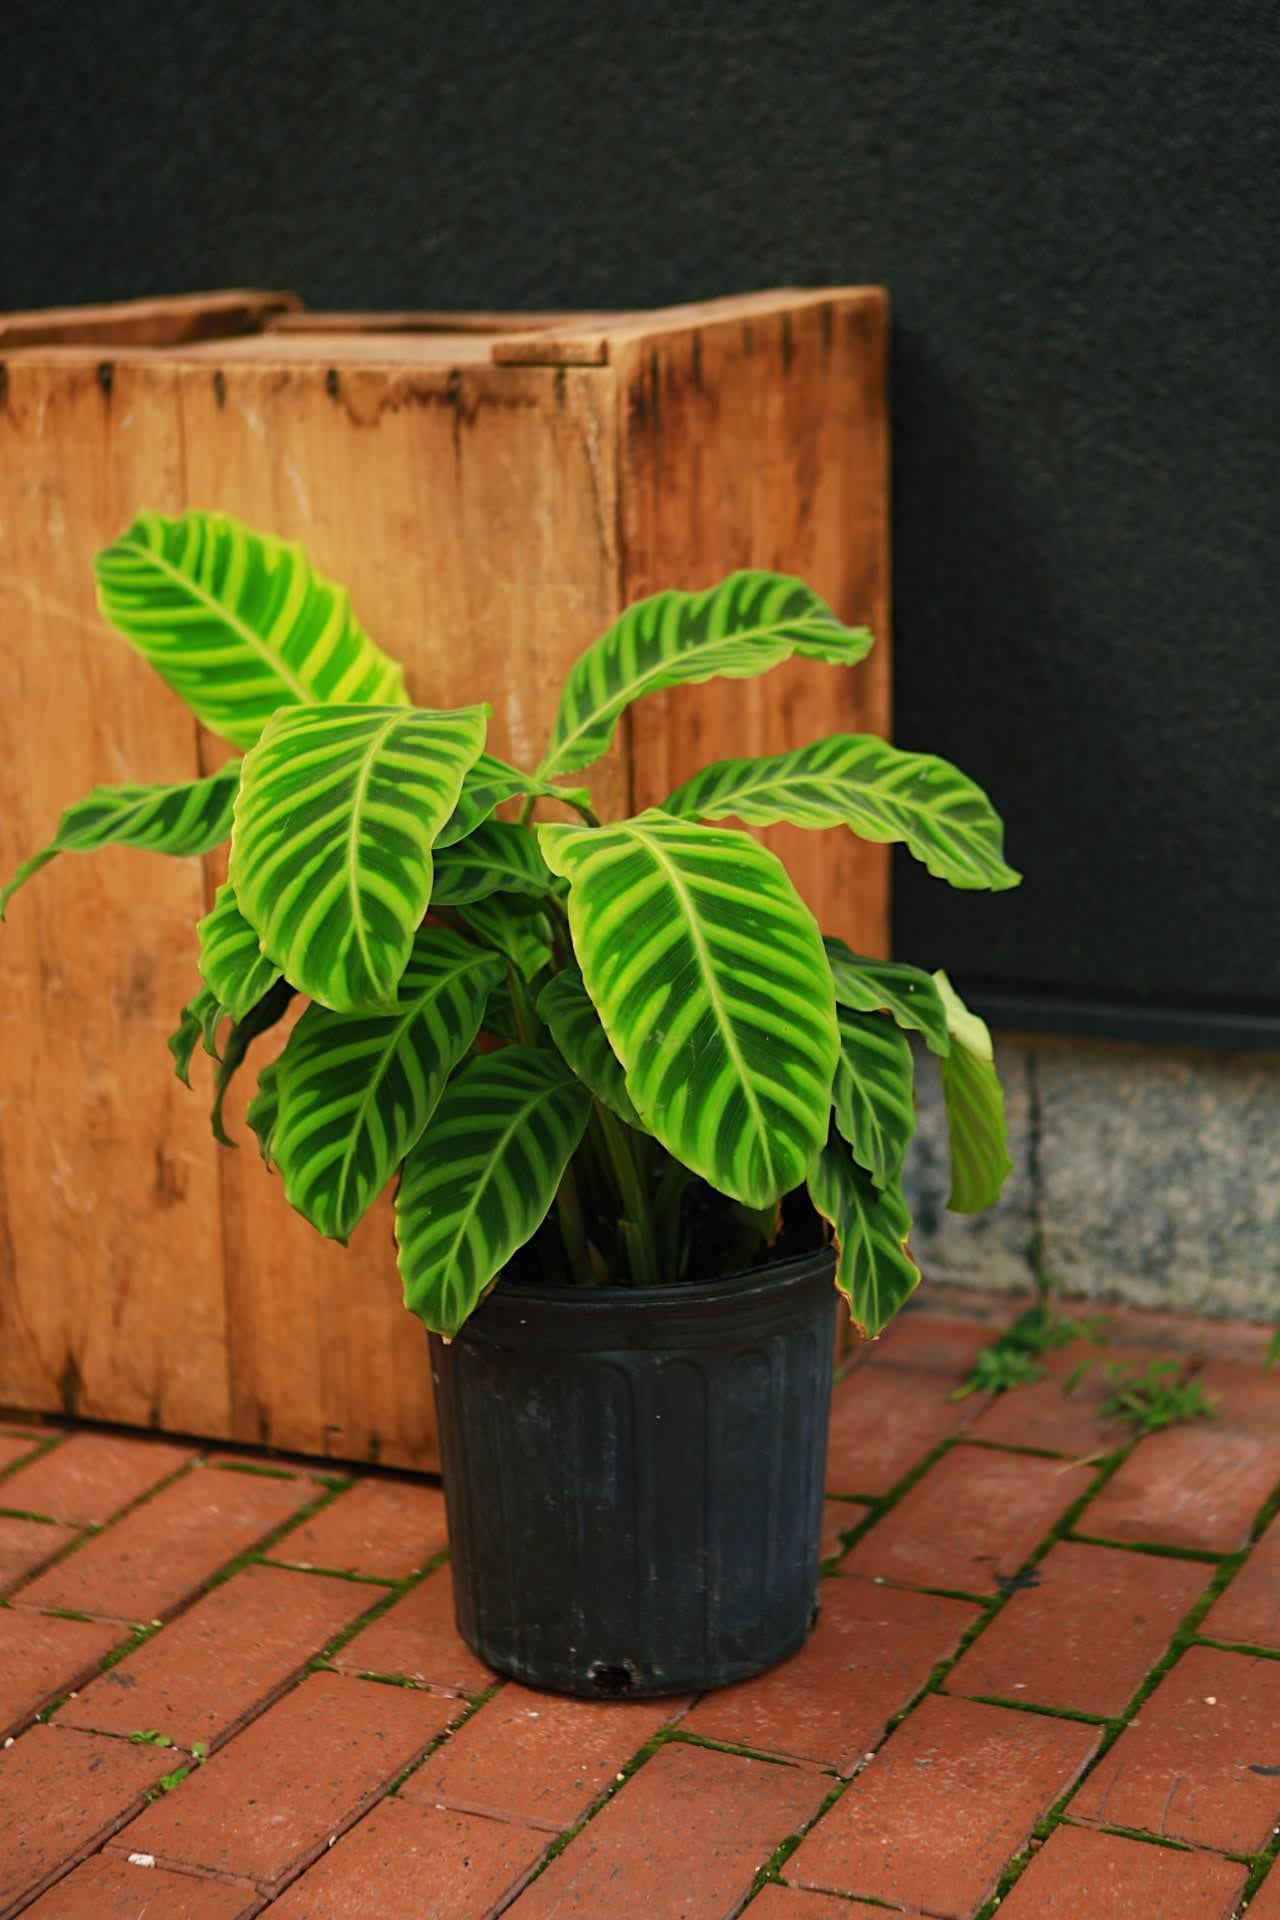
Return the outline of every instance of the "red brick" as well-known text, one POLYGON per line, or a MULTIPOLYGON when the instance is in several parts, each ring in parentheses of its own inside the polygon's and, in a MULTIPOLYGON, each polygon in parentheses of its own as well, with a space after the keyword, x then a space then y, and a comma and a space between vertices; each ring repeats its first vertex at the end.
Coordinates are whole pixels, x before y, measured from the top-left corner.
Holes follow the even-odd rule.
POLYGON ((603 1703, 568 1698, 509 1684, 458 1730, 402 1788, 403 1797, 414 1802, 447 1805, 452 1809, 509 1818, 558 1832, 580 1818, 621 1769, 682 1707, 672 1699, 629 1703, 603 1703))
POLYGON ((1056 1828, 1000 1907, 1001 1920, 1233 1920, 1248 1876, 1245 1867, 1202 1854, 1184 1852, 1070 1826, 1056 1828))
POLYGON ((7 1591, 29 1576, 76 1538, 76 1530, 43 1521, 0 1515, 0 1593, 7 1591))
POLYGON ((526 1881, 548 1844, 547 1836, 506 1823, 411 1804, 396 1798, 383 1800, 270 1907, 272 1917, 279 1920, 486 1920, 526 1881))
POLYGON ((260 1910, 260 1895, 248 1888, 129 1863, 126 1857, 109 1852, 93 1856, 52 1887, 35 1905, 24 1910, 23 1920, 246 1920, 260 1910))
POLYGON ((263 1714, 169 1795, 153 1803, 112 1846, 123 1852, 150 1852, 162 1864, 249 1878, 268 1891, 315 1858, 333 1836, 351 1824, 445 1727, 457 1704, 426 1693, 316 1673, 263 1714))
POLYGON ((935 1445, 970 1424, 984 1403, 977 1395, 960 1402, 949 1401, 945 1384, 926 1372, 864 1365, 835 1387, 831 1405, 830 1438, 826 1484, 832 1494, 880 1496, 888 1493, 935 1445))
POLYGON ((77 1686, 84 1677, 94 1672, 102 1658, 125 1637, 119 1627, 48 1616, 17 1608, 0 1610, 0 1738, 13 1733, 53 1698, 77 1686))
POLYGON ((986 1630, 970 1646, 945 1681, 948 1693, 985 1695, 1114 1717, 1121 1714, 1148 1672, 1164 1654, 1176 1628, 1205 1589, 1212 1569, 1202 1564, 1060 1541, 1033 1571, 1038 1584, 1015 1592, 986 1630))
MULTIPOLYGON (((37 1436, 20 1436, 0 1434, 0 1474, 31 1454, 38 1443, 37 1436)), ((0 1503, 7 1505, 23 1505, 9 1500, 8 1491, 11 1482, 6 1480, 0 1487, 0 1503)))
POLYGON ((86 1432, 75 1434, 14 1475, 4 1486, 3 1503, 80 1526, 104 1523, 196 1457, 193 1450, 150 1439, 86 1432))
POLYGON ((648 1915, 665 1920, 726 1920, 738 1911, 754 1877, 783 1840, 813 1817, 830 1787, 828 1775, 675 1743, 660 1748, 507 1912, 521 1920, 606 1920, 606 1916, 648 1915))
POLYGON ((1012 1576, 1089 1484, 1092 1470, 1043 1459, 962 1445, 941 1458, 884 1518, 877 1522, 843 1561, 841 1570, 923 1586, 984 1593, 998 1585, 997 1575, 1012 1576))
POLYGON ((1280 1867, 1273 1863, 1270 1872, 1252 1901, 1248 1910, 1248 1920, 1280 1920, 1280 1867))
POLYGON ((101 1676, 59 1712, 59 1723, 120 1734, 151 1727, 169 1735, 177 1745, 188 1748, 197 1740, 211 1745, 222 1739, 283 1688, 343 1628, 377 1600, 377 1593, 352 1583, 252 1564, 199 1600, 175 1622, 101 1676))
POLYGON ((1080 1340, 1043 1357, 1040 1363, 1045 1370, 1043 1379, 999 1393, 973 1424, 973 1437, 984 1441, 1045 1449, 1078 1458, 1112 1452, 1131 1438, 1132 1429, 1120 1420, 1101 1420, 1099 1409, 1114 1388, 1105 1371, 1110 1364, 1141 1370, 1153 1359, 1166 1359, 1182 1365, 1187 1358, 1151 1348, 1113 1350, 1080 1340), (1087 1363, 1089 1369, 1068 1393, 1068 1384, 1074 1371, 1087 1363))
POLYGON ((1254 1852, 1267 1845, 1280 1814, 1280 1780, 1273 1773, 1280 1760, 1280 1661, 1192 1646, 1165 1677, 1076 1796, 1070 1809, 1072 1819, 1134 1829, 1226 1851, 1254 1852))
POLYGON ((848 1902, 808 1891, 769 1883, 747 1910, 752 1920, 870 1920, 870 1915, 862 1916, 848 1902))
POLYGON ((120 1826, 171 1762, 152 1749, 41 1724, 31 1729, 0 1755, 0 1799, 5 1815, 0 1831, 0 1911, 7 1911, 9 1903, 41 1890, 58 1872, 66 1870, 120 1826))
MULTIPOLYGON (((1001 1325, 947 1317, 927 1311, 915 1310, 900 1315, 879 1338, 869 1343, 861 1356, 860 1365, 906 1367, 935 1374, 947 1389, 960 1385, 972 1369, 977 1353, 997 1339, 1001 1325)), ((1008 1321, 1007 1306, 1003 1318, 1008 1321)))
POLYGON ((931 1695, 916 1709, 784 1866, 786 1878, 798 1884, 923 1909, 946 1920, 965 1920, 993 1893, 1006 1861, 1024 1845, 1033 1827, 1081 1771, 1099 1742, 1100 1731, 1083 1724, 931 1695))
POLYGON ((1200 1626, 1199 1632, 1206 1637, 1280 1649, 1280 1520, 1275 1519, 1246 1562, 1200 1626))
POLYGON ((490 1686, 496 1677, 464 1643, 455 1626, 452 1580, 447 1564, 396 1601, 389 1610, 339 1650, 333 1663, 340 1671, 374 1673, 410 1678, 424 1685, 470 1697, 490 1686))
POLYGON ((410 1481, 367 1479, 346 1491, 276 1546, 271 1557, 291 1564, 353 1572, 394 1581, 420 1570, 447 1545, 443 1496, 439 1489, 410 1481))
POLYGON ((121 1620, 144 1621, 167 1614, 206 1584, 227 1562, 253 1546, 312 1499, 316 1489, 306 1483, 202 1470, 184 1477, 165 1488, 22 1591, 23 1604, 70 1609, 121 1620))
POLYGON ((1280 1479, 1280 1375, 1235 1363, 1211 1361, 1196 1378, 1218 1405, 1218 1416, 1166 1429, 1143 1440, 1082 1516, 1076 1530, 1093 1536, 1229 1552, 1246 1544, 1254 1519, 1280 1479))
POLYGON ((823 1505, 823 1518, 820 1542, 820 1556, 822 1560, 834 1557, 844 1550, 843 1536, 861 1524, 866 1519, 868 1508, 864 1505, 843 1499, 826 1499, 823 1505))
POLYGON ((758 1678, 708 1694, 695 1707, 685 1723, 691 1733, 851 1771, 883 1736, 886 1722, 922 1688, 939 1661, 953 1652, 964 1632, 979 1615, 971 1604, 835 1576, 821 1583, 821 1618, 802 1651, 758 1678))

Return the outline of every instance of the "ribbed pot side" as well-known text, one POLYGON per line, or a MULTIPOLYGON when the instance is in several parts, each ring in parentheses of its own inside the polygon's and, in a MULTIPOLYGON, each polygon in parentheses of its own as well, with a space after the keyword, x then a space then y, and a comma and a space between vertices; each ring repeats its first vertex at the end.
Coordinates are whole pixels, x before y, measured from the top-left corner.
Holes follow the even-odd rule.
POLYGON ((814 1620, 835 1321, 831 1254, 825 1250, 728 1280, 658 1289, 498 1286, 452 1343, 430 1340, 459 1627, 464 1639, 491 1667, 533 1685, 590 1697, 661 1695, 720 1686, 762 1671, 800 1646, 814 1620))

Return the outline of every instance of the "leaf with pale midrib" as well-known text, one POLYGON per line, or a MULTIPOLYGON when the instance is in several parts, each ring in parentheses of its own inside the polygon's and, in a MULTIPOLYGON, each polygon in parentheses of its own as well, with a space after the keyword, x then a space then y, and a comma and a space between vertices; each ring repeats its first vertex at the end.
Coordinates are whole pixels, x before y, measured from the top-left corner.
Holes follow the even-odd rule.
POLYGON ((280 970, 262 953, 257 933, 241 912, 232 886, 227 882, 217 889, 213 910, 197 923, 200 972, 208 987, 234 1020, 240 1019, 261 999, 280 976, 280 970))
POLYGON ((489 992, 503 978, 502 962, 443 927, 419 930, 391 1012, 339 1015, 314 1005, 303 1014, 281 1055, 275 1085, 276 1111, 270 1139, 271 1156, 284 1178, 286 1198, 323 1234, 345 1241, 426 1126, 453 1070, 475 1040, 489 992))
POLYGON ((699 827, 655 812, 596 830, 547 825, 538 829, 547 863, 569 881, 568 912, 576 958, 613 1052, 625 1067, 628 1092, 645 1127, 680 1161, 730 1197, 760 1208, 800 1183, 825 1138, 838 1048, 833 987, 817 927, 776 857, 744 833, 699 827))
POLYGON ((453 810, 466 772, 482 748, 488 708, 479 706, 447 712, 357 706, 290 709, 276 715, 245 760, 236 810, 229 874, 242 912, 258 932, 263 951, 298 988, 332 1011, 347 1012, 389 1006, 432 893, 434 835, 453 810))
POLYGON ((815 1208, 832 1226, 837 1247, 836 1286, 847 1298, 854 1321, 869 1338, 884 1330, 919 1283, 920 1275, 906 1248, 912 1222, 900 1186, 895 1182, 878 1191, 868 1174, 854 1162, 847 1146, 834 1131, 808 1177, 808 1191, 815 1208))
POLYGON ((899 1176, 915 1124, 912 1057, 909 1042, 891 1021, 877 1013, 859 1013, 840 1006, 837 1011, 842 1053, 834 1075, 833 1104, 836 1122, 859 1164, 868 1171, 877 1187, 884 1187, 899 1176))
POLYGON ((936 876, 961 889, 1004 889, 1017 885, 1021 876, 1003 860, 1003 826, 985 793, 956 767, 935 755, 907 752, 871 735, 834 735, 784 754, 714 763, 697 773, 662 804, 667 812, 704 819, 737 818, 753 826, 786 823, 817 829, 845 825, 861 838, 878 843, 900 842, 936 876))
POLYGON ((467 904, 500 892, 537 896, 550 890, 551 878, 531 828, 489 820, 473 830, 468 836, 443 850, 435 846, 432 900, 436 906, 467 904))
POLYGON ((591 1092, 630 1126, 639 1129, 643 1124, 626 1089, 625 1071, 609 1045, 608 1039, 578 973, 567 967, 553 976, 539 996, 537 1007, 564 1059, 591 1092))
POLYGON ((554 1052, 519 1046, 475 1058, 449 1085, 421 1139, 406 1160, 396 1203, 397 1240, 405 1303, 433 1331, 453 1337, 514 1253, 531 1239, 550 1209, 565 1169, 584 1132, 591 1109, 591 1097, 554 1052))
POLYGON ((134 783, 98 787, 63 812, 53 840, 21 865, 11 882, 0 891, 0 921, 10 899, 32 876, 61 853, 92 851, 112 844, 183 857, 201 855, 222 843, 230 832, 240 764, 237 760, 210 776, 193 781, 147 785, 134 783))
POLYGON ((923 970, 901 962, 870 959, 853 953, 843 941, 828 935, 824 941, 838 1003, 854 1011, 873 1012, 884 1008, 901 1028, 921 1032, 930 1051, 941 1056, 950 1050, 950 1039, 944 1007, 932 977, 923 970))
POLYGON ((868 630, 846 628, 817 595, 799 579, 758 571, 739 571, 705 593, 663 592, 636 603, 574 663, 565 683, 548 750, 538 771, 543 775, 563 774, 589 765, 609 749, 619 716, 631 702, 647 693, 717 677, 752 678, 796 654, 836 664, 853 665, 866 656, 874 642, 868 630))
POLYGON ((403 670, 372 643, 352 613, 345 590, 314 570, 301 547, 247 527, 224 514, 191 511, 176 518, 145 512, 95 560, 99 606, 105 618, 135 647, 205 725, 240 747, 253 746, 274 711, 313 703, 405 705, 403 670))

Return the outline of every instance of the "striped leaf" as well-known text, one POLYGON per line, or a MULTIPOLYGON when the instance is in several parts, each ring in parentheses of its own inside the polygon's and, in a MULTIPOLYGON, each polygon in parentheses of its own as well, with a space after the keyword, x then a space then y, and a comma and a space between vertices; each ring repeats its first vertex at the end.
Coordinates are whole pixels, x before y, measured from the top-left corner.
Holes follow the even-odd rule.
POLYGON ((950 1051, 940 1064, 950 1143, 951 1187, 947 1207, 958 1212, 978 1212, 995 1203, 1013 1163, 1008 1151, 1003 1090, 997 1073, 990 1034, 984 1022, 968 1010, 942 970, 932 976, 946 1011, 951 1041, 950 1051))
POLYGON ((809 1176, 808 1189, 815 1208, 831 1224, 838 1252, 836 1285, 848 1300, 852 1318, 867 1337, 882 1332, 919 1284, 920 1275, 906 1248, 912 1222, 900 1186, 895 1182, 879 1192, 866 1172, 854 1163, 845 1144, 833 1133, 809 1176))
POLYGON ((609 1044, 605 1031, 577 972, 569 967, 555 974, 538 997, 537 1008, 567 1064, 595 1096, 632 1127, 640 1129, 643 1124, 626 1089, 626 1073, 609 1044))
POLYGON ((634 700, 649 692, 717 677, 750 678, 797 654, 849 666, 864 658, 874 642, 867 629, 846 629, 818 596, 797 579, 758 571, 741 571, 705 593, 663 592, 637 603, 575 663, 566 680, 549 747, 539 770, 542 775, 563 774, 589 765, 608 750, 620 714, 634 700))
POLYGON ((526 827, 490 821, 479 826, 464 839, 442 851, 436 844, 432 901, 435 906, 466 904, 498 892, 543 896, 551 886, 551 878, 532 831, 526 827))
POLYGON ((122 845, 180 856, 197 856, 219 845, 229 835, 239 775, 239 762, 234 762, 207 778, 174 784, 99 786, 63 812, 53 840, 20 867, 11 882, 0 891, 0 921, 13 894, 34 874, 61 853, 89 851, 109 845, 122 845))
POLYGON ((895 1025, 878 1013, 861 1013, 838 1007, 841 1052, 833 1088, 834 1115, 838 1129, 851 1146, 855 1160, 871 1174, 874 1184, 882 1189, 898 1178, 915 1125, 912 1054, 909 1043, 895 1025))
POLYGON ((279 1060, 268 1063, 260 1072, 256 1092, 245 1109, 245 1121, 257 1138, 263 1163, 269 1168, 273 1167, 272 1142, 278 1107, 279 1060))
POLYGON ((100 610, 207 726, 240 747, 251 747, 277 709, 315 704, 405 705, 402 669, 373 645, 352 614, 345 590, 314 571, 300 547, 249 529, 224 514, 189 512, 175 519, 144 512, 95 562, 100 610))
POLYGON ((817 927, 777 859, 746 834, 697 826, 651 810, 632 820, 599 829, 547 825, 538 830, 549 866, 568 880, 572 939, 585 984, 644 1125, 674 1156, 716 1188, 749 1206, 763 1207, 802 1182, 825 1137, 838 1045, 833 988, 817 927))
POLYGON ((240 910, 233 888, 228 882, 217 889, 213 910, 196 924, 199 943, 199 969, 208 989, 234 1019, 240 1019, 260 1000, 280 976, 280 970, 262 953, 257 933, 240 910))
POLYGON ((196 1045, 200 1043, 211 1058, 218 1059, 217 1031, 228 1014, 215 995, 205 985, 182 1010, 179 1026, 169 1038, 167 1044, 174 1059, 177 1076, 185 1086, 190 1087, 189 1068, 196 1045))
POLYGON ((469 836, 506 800, 518 797, 553 798, 581 810, 590 806, 590 797, 586 790, 561 788, 535 775, 527 774, 486 753, 482 753, 468 772, 452 815, 437 835, 435 846, 440 851, 469 836))
POLYGON ((221 1144, 232 1147, 234 1143, 226 1132, 222 1116, 225 1097, 231 1081, 244 1061, 252 1041, 279 1021, 287 1010, 294 992, 285 980, 277 980, 265 996, 238 1021, 231 1024, 215 1078, 215 1095, 210 1117, 211 1126, 215 1139, 221 1144))
POLYGON ((510 901, 497 894, 458 909, 458 918, 484 945, 499 953, 514 966, 524 980, 532 980, 547 967, 552 957, 549 923, 543 914, 529 911, 527 901, 510 901))
POLYGON ((1003 861, 1003 824, 983 791, 950 763, 933 755, 905 752, 871 735, 834 735, 788 753, 747 760, 726 760, 707 766, 668 798, 663 809, 678 815, 707 819, 736 818, 754 826, 786 822, 803 827, 826 828, 843 824, 864 839, 879 843, 902 842, 931 873, 958 888, 1003 890, 1019 883, 1020 875, 1003 861))
POLYGON ((397 1237, 405 1303, 433 1331, 453 1337, 514 1253, 532 1237, 550 1209, 565 1169, 585 1130, 591 1107, 590 1096, 553 1052, 518 1046, 475 1058, 450 1084, 418 1144, 406 1159, 396 1205, 397 1237))
POLYGON ((258 932, 263 950, 296 986, 331 1011, 346 1012, 389 1006, 431 896, 433 837, 456 803, 463 777, 482 747, 487 709, 480 706, 448 712, 379 707, 337 706, 285 710, 274 717, 244 763, 236 809, 229 874, 242 911, 258 932))
POLYGON ((302 1015, 280 1058, 270 1152, 283 1177, 287 1200, 321 1232, 344 1242, 426 1126, 450 1075, 476 1038, 488 994, 503 976, 502 962, 446 929, 428 926, 418 933, 391 1012, 339 1015, 313 1005, 302 1015))
POLYGON ((873 1012, 884 1008, 901 1028, 921 1032, 931 1052, 944 1056, 950 1049, 950 1039, 945 1010, 932 977, 923 970, 901 962, 872 959, 854 954, 843 941, 829 936, 823 939, 839 1005, 855 1011, 873 1012))

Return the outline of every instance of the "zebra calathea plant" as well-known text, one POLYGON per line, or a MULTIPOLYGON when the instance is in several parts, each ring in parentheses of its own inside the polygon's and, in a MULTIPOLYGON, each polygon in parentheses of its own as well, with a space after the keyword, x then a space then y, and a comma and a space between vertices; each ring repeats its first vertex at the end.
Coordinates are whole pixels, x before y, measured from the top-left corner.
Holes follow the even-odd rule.
POLYGON ((169 1044, 184 1081, 198 1043, 216 1060, 213 1130, 223 1139, 222 1095, 256 1038, 288 1015, 287 1044, 261 1071, 247 1117, 290 1202, 321 1232, 342 1242, 392 1181, 405 1302, 432 1330, 451 1337, 510 1264, 547 1281, 649 1286, 743 1269, 805 1234, 835 1241, 837 1285, 866 1333, 879 1333, 917 1285, 901 1171, 914 1123, 912 1034, 939 1059, 950 1130, 953 1208, 978 1211, 996 1198, 1008 1166, 1002 1098, 988 1033, 941 974, 858 955, 821 932, 778 859, 742 827, 784 822, 904 844, 933 874, 959 888, 1009 888, 1000 821, 982 791, 944 759, 845 734, 779 755, 715 763, 638 816, 603 824, 573 777, 607 752, 628 703, 659 688, 758 674, 796 655, 849 670, 872 646, 797 579, 744 570, 705 593, 663 592, 632 606, 571 668, 541 766, 525 773, 486 751, 486 705, 443 711, 409 704, 401 670, 363 632, 342 589, 314 571, 301 549, 212 513, 145 514, 95 560, 100 609, 207 727, 241 753, 208 777, 174 785, 100 786, 64 813, 52 842, 23 865, 0 904, 54 856, 115 844, 192 858, 230 839, 229 877, 197 928, 200 985, 169 1044), (533 821, 553 801, 561 818, 533 821))

